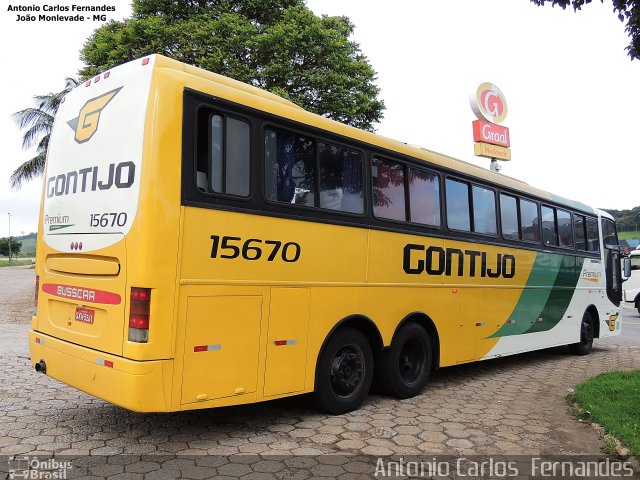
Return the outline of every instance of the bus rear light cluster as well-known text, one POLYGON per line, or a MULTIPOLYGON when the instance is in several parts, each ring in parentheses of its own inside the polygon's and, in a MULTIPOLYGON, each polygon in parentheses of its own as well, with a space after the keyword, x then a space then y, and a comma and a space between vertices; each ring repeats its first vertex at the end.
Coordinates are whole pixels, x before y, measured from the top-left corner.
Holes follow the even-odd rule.
POLYGON ((145 288, 131 287, 131 295, 129 321, 128 340, 137 343, 147 343, 149 336, 150 308, 151 289, 145 288))

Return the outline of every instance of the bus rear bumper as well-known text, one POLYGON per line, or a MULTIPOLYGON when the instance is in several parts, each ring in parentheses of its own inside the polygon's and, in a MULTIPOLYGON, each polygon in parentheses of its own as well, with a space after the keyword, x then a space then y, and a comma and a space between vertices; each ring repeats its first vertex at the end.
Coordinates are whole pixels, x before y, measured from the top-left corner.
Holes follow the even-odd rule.
POLYGON ((136 361, 105 353, 74 344, 31 330, 29 334, 29 342, 31 362, 34 368, 61 382, 118 406, 137 412, 170 412, 171 384, 173 360, 136 361))

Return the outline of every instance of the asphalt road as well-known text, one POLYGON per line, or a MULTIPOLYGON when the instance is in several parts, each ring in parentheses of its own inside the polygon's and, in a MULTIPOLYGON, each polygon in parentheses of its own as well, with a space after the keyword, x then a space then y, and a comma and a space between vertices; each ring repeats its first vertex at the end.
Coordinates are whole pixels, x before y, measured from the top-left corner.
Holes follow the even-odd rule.
POLYGON ((622 336, 640 336, 640 315, 636 309, 623 309, 621 317, 622 317, 622 336))

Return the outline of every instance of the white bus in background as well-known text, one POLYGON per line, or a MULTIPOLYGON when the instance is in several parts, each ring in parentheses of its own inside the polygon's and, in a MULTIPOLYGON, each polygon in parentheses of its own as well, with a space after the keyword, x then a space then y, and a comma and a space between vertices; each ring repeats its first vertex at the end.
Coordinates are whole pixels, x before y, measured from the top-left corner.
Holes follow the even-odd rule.
POLYGON ((623 297, 624 305, 629 308, 635 308, 640 313, 640 249, 636 249, 629 252, 630 267, 630 271, 625 282, 623 284, 623 297))

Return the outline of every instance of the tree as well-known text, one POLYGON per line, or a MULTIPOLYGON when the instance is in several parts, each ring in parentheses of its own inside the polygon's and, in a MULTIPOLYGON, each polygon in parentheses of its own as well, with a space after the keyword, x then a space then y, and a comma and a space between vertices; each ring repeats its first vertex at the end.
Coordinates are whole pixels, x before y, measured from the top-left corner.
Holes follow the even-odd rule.
MULTIPOLYGON (((0 238, 0 256, 7 257, 9 256, 9 238, 0 238)), ((18 255, 21 249, 22 243, 12 238, 11 241, 11 256, 15 256, 18 255)))
MULTIPOLYGON (((625 30, 631 39, 630 44, 625 48, 632 60, 640 59, 640 0, 612 0, 614 13, 617 13, 619 20, 623 22, 626 20, 625 30)), ((577 11, 581 9, 585 4, 591 3, 591 0, 529 0, 538 6, 550 3, 554 6, 558 5, 563 9, 570 5, 577 11)), ((604 0, 600 1, 604 4, 604 0)))
POLYGON ((80 71, 82 78, 89 78, 118 64, 153 53, 158 53, 242 81, 278 94, 315 113, 361 128, 372 130, 374 124, 383 117, 384 103, 378 99, 379 89, 375 84, 375 72, 357 44, 349 40, 355 26, 345 17, 315 16, 305 5, 303 0, 133 0, 133 17, 120 21, 112 21, 99 28, 86 40, 80 56, 87 66, 80 71))
POLYGON ((36 148, 36 156, 22 163, 11 175, 10 181, 13 188, 20 188, 24 182, 28 181, 42 174, 44 170, 49 140, 55 117, 62 99, 68 92, 78 85, 78 81, 72 78, 65 78, 65 88, 60 92, 37 96, 33 97, 37 106, 22 110, 12 115, 20 129, 27 129, 23 136, 23 149, 36 148))

